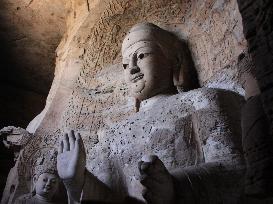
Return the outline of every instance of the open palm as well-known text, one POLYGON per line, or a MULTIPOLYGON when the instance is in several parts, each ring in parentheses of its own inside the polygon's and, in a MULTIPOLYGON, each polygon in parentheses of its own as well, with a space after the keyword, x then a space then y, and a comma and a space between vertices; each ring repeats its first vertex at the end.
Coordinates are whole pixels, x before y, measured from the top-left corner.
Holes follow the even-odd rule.
POLYGON ((57 161, 57 167, 58 173, 61 179, 65 181, 68 180, 73 180, 78 178, 82 176, 85 170, 86 156, 84 148, 83 142, 79 133, 75 134, 73 130, 68 133, 65 134, 63 139, 60 143, 58 152, 57 161))

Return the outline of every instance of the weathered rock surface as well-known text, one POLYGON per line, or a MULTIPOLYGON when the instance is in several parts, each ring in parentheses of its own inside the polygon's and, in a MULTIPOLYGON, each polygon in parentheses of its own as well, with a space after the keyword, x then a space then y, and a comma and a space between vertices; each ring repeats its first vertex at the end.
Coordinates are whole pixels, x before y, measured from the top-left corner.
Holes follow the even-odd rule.
MULTIPOLYGON (((44 107, 47 95, 51 85, 54 76, 55 64, 55 51, 66 29, 66 18, 69 12, 71 5, 71 1, 59 0, 54 1, 18 0, 3 0, 0 4, 0 63, 0 129, 6 126, 12 125, 16 126, 25 127, 44 107)), ((12 159, 1 145, 0 152, 1 156, 0 161, 2 168, 0 186, 0 193, 4 186, 4 181, 10 168, 10 165, 14 165, 12 159)))
POLYGON ((244 1, 238 0, 238 4, 242 15, 244 28, 244 33, 249 45, 250 52, 253 57, 256 69, 254 70, 256 71, 255 75, 257 78, 261 92, 264 110, 271 124, 271 135, 273 132, 273 93, 273 87, 272 83, 273 79, 273 71, 272 67, 273 57, 272 47, 273 39, 272 30, 273 2, 269 0, 262 1, 258 2, 251 0, 244 1))
MULTIPOLYGON (((156 24, 174 33, 188 43, 199 78, 201 86, 228 89, 243 94, 245 93, 238 81, 238 56, 247 50, 246 40, 243 35, 241 19, 236 0, 212 0, 182 1, 178 0, 168 1, 163 0, 153 1, 110 0, 92 1, 81 1, 73 1, 72 10, 67 20, 67 30, 57 50, 55 77, 48 96, 45 108, 41 114, 34 120, 28 128, 29 132, 35 132, 36 137, 31 142, 22 154, 21 165, 25 167, 23 158, 28 158, 42 147, 57 147, 59 139, 65 131, 72 129, 81 133, 88 153, 88 168, 92 171, 92 149, 101 139, 105 140, 105 129, 112 123, 121 121, 133 114, 134 110, 133 106, 127 103, 128 88, 123 79, 123 72, 121 62, 121 43, 126 33, 132 25, 141 22, 148 21, 156 24)), ((18 184, 21 193, 28 191, 22 187, 30 180, 24 177, 23 171, 19 170, 22 179, 18 184)))
POLYGON ((250 0, 243 1, 238 0, 238 5, 243 19, 244 33, 249 45, 249 51, 253 58, 253 61, 255 65, 253 73, 257 80, 260 90, 260 95, 249 99, 242 113, 243 121, 243 128, 244 146, 248 168, 246 176, 246 193, 252 196, 261 197, 273 197, 273 180, 272 176, 273 166, 273 160, 271 151, 273 131, 273 107, 272 103, 273 99, 273 78, 272 61, 273 63, 272 46, 273 38, 272 31, 273 1, 260 1, 258 2, 250 0))
MULTIPOLYGON (((50 132, 62 132, 69 129, 81 130, 85 136, 90 132, 95 133, 104 123, 100 113, 107 107, 115 108, 125 103, 127 88, 122 78, 121 59, 120 49, 122 40, 130 26, 139 22, 148 21, 153 22, 175 33, 182 38, 187 40, 198 72, 201 85, 211 82, 218 83, 221 88, 221 81, 212 77, 218 72, 230 65, 232 70, 237 70, 236 62, 239 54, 247 49, 242 30, 240 15, 235 1, 202 1, 198 2, 190 1, 186 2, 174 1, 169 2, 159 1, 151 3, 147 1, 120 1, 116 0, 108 2, 92 2, 88 7, 84 4, 76 9, 77 17, 70 26, 67 33, 57 50, 57 63, 54 82, 47 100, 46 113, 37 131, 38 135, 46 135, 50 132)), ((232 84, 234 76, 227 80, 232 84)), ((239 89, 234 86, 229 86, 234 90, 239 89)), ((233 76, 238 72, 234 71, 233 76)))
MULTIPOLYGON (((101 129, 96 141, 85 141, 88 156, 87 165, 88 170, 122 196, 127 193, 132 196, 142 199, 141 193, 143 189, 139 182, 138 162, 145 155, 157 155, 163 162, 169 171, 179 168, 196 167, 205 163, 222 162, 223 170, 229 165, 236 164, 238 169, 243 168, 241 142, 240 119, 240 106, 243 101, 242 97, 234 93, 226 91, 212 89, 202 88, 183 93, 170 96, 159 95, 147 100, 143 101, 139 112, 129 117, 125 118, 118 123, 113 123, 107 115, 108 111, 103 114, 107 122, 108 129, 101 129)), ((243 185, 243 179, 238 172, 233 172, 230 170, 227 177, 223 176, 220 183, 214 183, 216 188, 210 188, 206 182, 198 184, 206 186, 207 192, 213 192, 217 189, 222 196, 208 195, 209 199, 223 199, 227 201, 234 202, 241 196, 243 185), (233 185, 235 181, 237 185, 233 185)), ((196 189, 198 187, 193 184, 192 188, 196 189)), ((130 108, 133 109, 133 103, 130 108)), ((215 174, 216 177, 220 176, 215 174)))

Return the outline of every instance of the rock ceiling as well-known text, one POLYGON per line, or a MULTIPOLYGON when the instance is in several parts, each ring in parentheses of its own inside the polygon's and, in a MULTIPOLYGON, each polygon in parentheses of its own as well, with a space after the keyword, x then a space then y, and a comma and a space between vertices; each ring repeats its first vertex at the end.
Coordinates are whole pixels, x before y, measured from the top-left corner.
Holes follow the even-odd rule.
POLYGON ((3 126, 7 123, 24 126, 37 114, 41 111, 44 106, 45 100, 54 77, 55 61, 55 51, 66 29, 66 16, 70 13, 71 2, 66 0, 45 0, 41 1, 35 0, 3 0, 0 5, 0 30, 1 52, 0 60, 1 72, 0 70, 1 88, 0 102, 1 108, 0 112, 1 114, 0 125, 3 126))

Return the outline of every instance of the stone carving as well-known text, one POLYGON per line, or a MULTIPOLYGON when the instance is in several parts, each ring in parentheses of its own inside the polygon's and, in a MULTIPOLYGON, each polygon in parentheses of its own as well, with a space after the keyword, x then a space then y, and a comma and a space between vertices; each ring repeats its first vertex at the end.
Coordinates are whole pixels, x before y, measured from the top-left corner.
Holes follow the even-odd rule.
POLYGON ((0 132, 1 139, 3 142, 6 148, 10 149, 13 153, 14 155, 14 159, 16 162, 15 166, 11 169, 8 175, 8 176, 5 188, 3 194, 1 202, 1 204, 5 204, 10 202, 8 201, 12 199, 15 193, 16 185, 17 185, 19 181, 18 174, 18 161, 20 157, 20 154, 22 150, 29 142, 34 136, 34 135, 30 133, 26 130, 22 128, 18 127, 9 126, 1 129, 0 132))
MULTIPOLYGON (((64 101, 65 106, 64 113, 59 114, 59 118, 56 116, 48 121, 50 128, 47 128, 46 132, 53 131, 59 128, 62 130, 73 129, 81 131, 83 138, 97 140, 97 131, 106 126, 105 117, 102 113, 115 106, 114 114, 106 114, 106 117, 115 114, 117 108, 122 107, 126 104, 127 87, 120 78, 121 70, 119 69, 121 56, 120 51, 121 44, 126 34, 127 29, 138 22, 148 21, 156 23, 165 27, 166 29, 171 30, 189 41, 189 48, 191 49, 200 81, 203 86, 206 81, 212 80, 218 84, 217 89, 224 83, 218 80, 211 79, 211 77, 236 60, 245 45, 241 27, 240 14, 235 0, 229 1, 216 1, 212 0, 200 1, 188 1, 175 0, 171 1, 159 0, 155 2, 143 1, 117 0, 108 0, 106 1, 99 1, 97 7, 91 6, 90 17, 86 18, 84 24, 89 26, 80 26, 78 31, 71 30, 75 35, 64 39, 58 49, 57 68, 56 77, 54 81, 48 101, 54 98, 59 103, 52 105, 48 105, 50 111, 58 112, 57 108, 60 101, 64 101), (55 91, 59 91, 59 82, 68 83, 67 86, 71 87, 71 95, 64 96, 59 94, 55 94, 55 91), (72 78, 64 79, 61 73, 74 73, 76 76, 72 78), (81 52, 80 56, 75 54, 81 52), (218 31, 216 36, 214 31, 218 31)), ((83 11, 77 12, 77 17, 85 12, 83 11)), ((225 87, 225 89, 234 90, 233 88, 225 87)), ((129 114, 127 110, 123 115, 129 114)), ((234 71, 236 67, 231 67, 234 71)), ((223 75, 227 72, 224 70, 223 75)), ((87 158, 89 161, 89 154, 87 158)))
MULTIPOLYGON (((273 78, 272 65, 273 60, 272 53, 272 44, 273 40, 272 33, 272 18, 273 2, 269 0, 262 1, 257 3, 253 1, 249 0, 245 1, 241 0, 237 0, 239 9, 241 14, 244 29, 244 33, 245 37, 248 42, 250 53, 253 58, 253 62, 255 65, 255 76, 258 84, 261 91, 260 97, 263 105, 264 111, 270 124, 270 134, 273 134, 273 94, 272 82, 273 78)), ((270 193, 273 195, 273 192, 270 193)))
MULTIPOLYGON (((50 147, 41 148, 37 149, 30 154, 26 157, 25 152, 25 146, 20 152, 17 158, 16 164, 11 170, 8 177, 1 202, 1 204, 22 203, 67 203, 67 198, 65 189, 63 185, 58 176, 57 171, 56 164, 57 152, 54 148, 50 147)), ((33 137, 27 144, 31 143, 37 137, 33 137)), ((20 144, 20 140, 19 139, 16 144, 20 144)), ((25 140, 21 138, 21 142, 25 140)), ((24 130, 23 132, 28 132, 24 130)), ((19 128, 14 129, 18 130, 19 128)))
POLYGON ((33 136, 34 135, 30 133, 26 130, 22 128, 18 127, 8 126, 9 127, 4 127, 4 128, 0 130, 0 136, 5 138, 2 138, 5 146, 6 148, 11 149, 13 150, 15 158, 15 160, 17 160, 21 149, 22 148, 26 145, 33 136))
POLYGON ((174 88, 177 86, 181 87, 183 73, 179 71, 186 71, 180 68, 182 61, 182 55, 177 53, 177 49, 182 49, 181 45, 169 32, 165 32, 152 24, 144 24, 142 25, 133 27, 125 38, 122 46, 123 66, 130 92, 135 99, 141 101, 159 94, 174 94, 175 92, 174 88), (148 57, 149 61, 144 59, 148 57))
POLYGON ((55 174, 48 173, 44 173, 40 175, 39 176, 38 178, 34 177, 34 188, 35 190, 34 195, 27 194, 20 197, 15 201, 16 204, 35 203, 55 203, 52 199, 52 198, 56 192, 57 191, 59 179, 57 175, 55 174))
MULTIPOLYGON (((242 116, 243 139, 243 144, 246 154, 247 171, 246 176, 246 194, 260 198, 267 198, 272 199, 266 202, 268 203, 273 203, 273 177, 272 173, 273 165, 272 151, 273 121, 273 88, 272 83, 273 79, 272 64, 273 60, 272 53, 272 44, 273 40, 272 33, 272 19, 273 2, 269 0, 256 2, 249 0, 237 0, 242 19, 245 37, 248 43, 249 51, 255 65, 249 78, 255 81, 255 87, 258 83, 259 91, 250 98, 248 100, 243 109, 242 116)), ((263 201, 259 200, 255 203, 260 203, 263 201)), ((251 85, 251 80, 249 80, 251 85)))
POLYGON ((60 190, 62 186, 59 177, 57 173, 56 162, 56 151, 51 148, 47 148, 37 151, 34 156, 30 159, 30 163, 31 171, 30 169, 31 177, 31 184, 30 188, 32 193, 25 194, 17 198, 15 201, 16 204, 25 204, 34 203, 38 204, 51 203, 67 203, 64 195, 60 190))
POLYGON ((249 54, 242 53, 239 57, 238 64, 241 75, 241 81, 246 93, 245 96, 246 100, 247 100, 242 109, 242 141, 246 164, 247 169, 245 178, 245 193, 249 196, 263 198, 272 197, 273 179, 272 170, 273 172, 273 152, 272 147, 273 143, 273 139, 270 133, 270 124, 263 109, 261 95, 257 80, 254 76, 254 67, 253 63, 246 63, 252 60, 249 54))
POLYGON ((131 94, 136 100, 138 112, 119 122, 110 124, 108 128, 101 131, 97 141, 91 148, 85 147, 91 156, 87 165, 89 171, 85 170, 85 152, 83 143, 79 134, 75 135, 73 131, 65 135, 60 145, 58 157, 58 172, 65 185, 70 197, 75 201, 122 201, 126 195, 152 203, 191 203, 195 202, 208 203, 228 202, 235 203, 239 201, 243 188, 243 162, 241 145, 240 112, 241 97, 233 92, 216 89, 203 88, 190 90, 197 83, 191 82, 195 75, 192 69, 190 59, 186 57, 187 47, 172 34, 152 24, 144 23, 133 27, 123 41, 122 51, 123 57, 123 66, 131 94), (187 87, 190 91, 177 94, 174 86, 178 86, 179 91, 187 87))

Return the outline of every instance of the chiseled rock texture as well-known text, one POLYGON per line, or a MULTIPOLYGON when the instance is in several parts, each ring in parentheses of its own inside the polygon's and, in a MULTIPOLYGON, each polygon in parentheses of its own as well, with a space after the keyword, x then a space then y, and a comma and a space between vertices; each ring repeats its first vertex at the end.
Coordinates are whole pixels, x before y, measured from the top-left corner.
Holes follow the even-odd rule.
POLYGON ((262 93, 261 97, 266 115, 271 124, 271 135, 273 132, 273 81, 273 68, 272 70, 273 56, 272 48, 273 40, 272 29, 273 17, 273 2, 269 0, 260 1, 258 2, 251 0, 238 0, 238 4, 242 15, 244 28, 244 33, 249 45, 250 54, 252 55, 254 60, 256 69, 255 69, 258 82, 260 88, 262 93))
POLYGON ((215 175, 211 175, 209 168, 203 167, 207 171, 207 175, 215 178, 212 188, 205 180, 200 173, 201 181, 198 186, 192 185, 195 190, 202 186, 206 189, 208 200, 223 200, 228 203, 236 203, 241 195, 243 187, 244 180, 241 172, 226 167, 234 165, 239 169, 243 169, 243 160, 241 144, 240 115, 241 105, 243 101, 243 97, 233 92, 218 89, 202 88, 195 90, 170 96, 162 95, 155 96, 142 102, 139 112, 129 117, 125 118, 118 123, 112 122, 109 118, 108 111, 103 112, 104 117, 107 121, 108 128, 102 129, 95 142, 92 141, 86 142, 88 158, 87 163, 88 170, 122 196, 128 194, 139 199, 143 199, 141 194, 143 189, 139 181, 138 161, 145 155, 155 154, 161 159, 170 172, 178 169, 201 165, 205 163, 222 162, 222 167, 215 167, 215 175), (221 180, 221 182, 215 182, 215 180, 221 180))
POLYGON ((246 175, 246 193, 253 196, 262 197, 273 197, 273 179, 272 175, 273 167, 272 147, 273 125, 273 71, 272 67, 273 57, 272 47, 273 43, 272 27, 273 19, 273 2, 269 0, 260 1, 246 0, 244 1, 238 0, 238 5, 243 19, 244 33, 249 45, 249 51, 255 64, 255 73, 261 93, 260 95, 249 100, 244 108, 242 114, 243 120, 242 120, 244 148, 246 153, 246 160, 248 168, 246 175))
POLYGON ((20 180, 16 181, 14 199, 20 195, 29 191, 24 184, 29 183, 29 178, 24 176, 29 167, 32 155, 41 148, 49 146, 57 147, 59 139, 65 131, 73 129, 82 135, 88 154, 88 167, 91 171, 92 156, 89 149, 93 147, 105 133, 104 131, 108 126, 109 120, 112 123, 121 121, 134 113, 134 107, 128 104, 127 95, 128 89, 124 81, 121 60, 121 43, 128 30, 137 23, 147 21, 155 24, 174 33, 182 39, 186 40, 190 49, 196 69, 198 73, 201 86, 228 89, 244 95, 244 91, 238 81, 238 56, 247 50, 247 43, 244 37, 241 19, 236 0, 189 0, 185 1, 177 0, 168 1, 164 0, 151 1, 147 0, 74 0, 67 18, 67 29, 56 52, 56 60, 55 75, 44 110, 29 124, 27 131, 36 134, 34 138, 21 153, 21 157, 17 164, 17 174, 21 175, 20 180))
MULTIPOLYGON (((199 77, 201 86, 218 87, 223 88, 222 84, 226 84, 228 88, 243 94, 242 88, 237 84, 237 61, 238 55, 247 49, 245 40, 243 36, 241 20, 236 1, 161 1, 152 2, 146 1, 128 1, 115 0, 111 1, 91 1, 88 5, 84 4, 75 8, 76 18, 70 18, 68 30, 57 50, 57 61, 54 80, 47 100, 47 104, 43 112, 30 124, 29 129, 33 131, 37 128, 36 134, 42 136, 51 134, 61 136, 63 131, 70 129, 80 130, 84 137, 96 133, 99 128, 105 126, 100 112, 109 107, 117 108, 126 103, 127 86, 124 82, 121 63, 121 43, 126 33, 131 26, 139 22, 149 21, 175 33, 188 42, 199 77)), ((116 120, 119 121, 119 116, 115 116, 116 120)))

